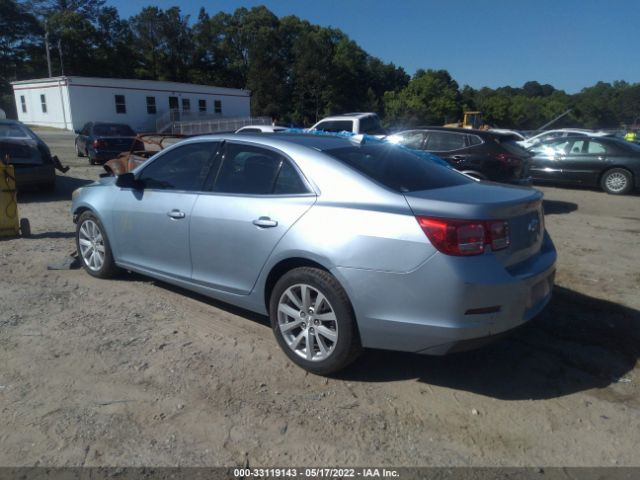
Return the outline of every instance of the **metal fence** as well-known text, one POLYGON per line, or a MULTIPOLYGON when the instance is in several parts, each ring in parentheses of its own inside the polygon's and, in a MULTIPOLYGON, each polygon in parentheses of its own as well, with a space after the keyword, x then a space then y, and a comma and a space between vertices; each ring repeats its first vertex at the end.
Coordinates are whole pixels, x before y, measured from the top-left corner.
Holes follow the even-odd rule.
POLYGON ((273 121, 268 117, 257 117, 227 118, 212 118, 174 121, 170 127, 170 132, 174 134, 189 135, 194 135, 234 131, 244 126, 251 125, 270 125, 273 121))

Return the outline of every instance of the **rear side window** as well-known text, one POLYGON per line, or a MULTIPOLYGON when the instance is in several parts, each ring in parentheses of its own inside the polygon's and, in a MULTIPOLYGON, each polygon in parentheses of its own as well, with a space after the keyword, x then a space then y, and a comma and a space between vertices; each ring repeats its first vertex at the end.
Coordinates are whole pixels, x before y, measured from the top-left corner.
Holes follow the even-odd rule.
POLYGON ((395 135, 398 139, 398 143, 409 148, 414 149, 422 149, 424 140, 426 133, 419 131, 410 131, 395 135))
POLYGON ((341 131, 352 132, 353 130, 353 121, 349 120, 342 120, 338 121, 327 121, 319 123, 315 128, 315 130, 329 132, 343 132, 341 131))
POLYGON ((401 147, 385 144, 372 144, 325 150, 326 153, 371 179, 393 190, 401 193, 434 189, 464 184, 474 181, 452 169, 439 164, 435 161, 411 152, 401 147))
POLYGON ((201 191, 205 180, 209 172, 212 158, 217 149, 218 142, 201 142, 180 146, 160 155, 157 159, 151 162, 141 173, 139 179, 144 182, 145 188, 163 190, 201 191))
POLYGON ((587 153, 592 154, 599 154, 606 153, 606 147, 601 143, 596 141, 590 140, 588 143, 588 148, 587 153))
POLYGON ((476 135, 468 135, 467 137, 467 141, 469 146, 474 146, 479 145, 483 143, 481 139, 481 138, 476 135))
POLYGON ((430 132, 426 145, 426 150, 437 152, 441 152, 461 149, 465 147, 463 134, 440 132, 430 132))
POLYGON ((215 181, 214 192, 255 195, 286 194, 297 194, 306 193, 306 188, 298 173, 285 157, 271 150, 249 145, 235 144, 228 143, 221 168, 215 181))

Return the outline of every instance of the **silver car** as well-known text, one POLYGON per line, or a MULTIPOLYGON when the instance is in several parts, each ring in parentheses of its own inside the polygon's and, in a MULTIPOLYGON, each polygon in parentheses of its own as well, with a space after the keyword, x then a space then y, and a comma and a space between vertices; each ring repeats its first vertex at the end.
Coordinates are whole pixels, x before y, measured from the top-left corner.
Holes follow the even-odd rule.
POLYGON ((115 178, 110 176, 74 192, 72 210, 77 227, 77 248, 87 273, 103 278, 115 275, 119 269, 132 270, 268 316, 278 343, 293 362, 314 373, 329 374, 346 366, 365 347, 433 354, 443 354, 476 346, 533 318, 550 301, 556 258, 555 248, 544 227, 541 193, 533 189, 480 182, 401 147, 363 139, 302 134, 230 135, 194 137, 164 150, 131 172, 115 178))

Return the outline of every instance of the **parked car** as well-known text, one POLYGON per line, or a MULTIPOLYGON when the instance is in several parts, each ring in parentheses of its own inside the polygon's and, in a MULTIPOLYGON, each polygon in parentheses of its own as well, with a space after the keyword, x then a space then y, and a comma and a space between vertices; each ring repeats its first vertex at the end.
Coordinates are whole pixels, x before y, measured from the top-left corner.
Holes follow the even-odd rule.
POLYGON ((390 142, 399 144, 412 149, 423 150, 436 155, 447 161, 454 168, 475 178, 499 182, 526 185, 531 183, 528 171, 530 153, 520 147, 516 142, 516 137, 510 134, 501 134, 484 130, 474 130, 462 128, 436 127, 425 127, 396 133, 386 138, 390 142))
POLYGON ((20 122, 12 120, 0 120, 0 161, 4 161, 14 166, 16 185, 18 189, 34 186, 46 190, 53 190, 55 186, 55 171, 57 158, 52 157, 49 147, 30 129, 20 122))
POLYGON ((623 140, 611 137, 596 137, 572 136, 552 140, 535 146, 530 149, 533 154, 530 171, 534 181, 541 181, 571 184, 578 184, 602 188, 607 193, 620 195, 629 193, 635 188, 640 187, 640 146, 623 140))
POLYGON ((579 129, 566 128, 562 129, 557 129, 544 131, 519 142, 519 143, 523 148, 528 149, 540 143, 546 142, 555 139, 571 136, 596 137, 611 136, 609 133, 584 129, 579 129))
POLYGON ((269 125, 248 125, 239 129, 234 133, 273 133, 286 131, 288 129, 285 127, 269 125))
POLYGON ((492 132, 505 135, 512 135, 516 141, 522 141, 527 139, 525 138, 527 138, 523 132, 515 130, 510 129, 490 128, 489 131, 492 132))
POLYGON ((395 145, 336 136, 277 134, 265 136, 228 134, 191 138, 164 150, 133 171, 118 177, 108 177, 74 192, 72 205, 79 256, 88 274, 105 279, 116 274, 119 268, 138 272, 268 316, 278 343, 293 362, 314 373, 327 374, 343 368, 365 347, 442 354, 473 347, 522 324, 537 315, 550 299, 557 253, 544 227, 541 192, 528 188, 483 183, 395 145))
POLYGON ((76 131, 75 147, 78 157, 88 157, 90 165, 94 165, 98 163, 103 163, 115 157, 120 153, 134 149, 144 149, 143 145, 136 145, 136 134, 131 127, 125 124, 98 122, 89 122, 80 130, 76 131))
POLYGON ((309 128, 309 131, 318 131, 338 133, 341 132, 348 132, 356 134, 366 134, 374 136, 382 136, 389 133, 381 127, 378 115, 372 112, 355 112, 336 116, 332 116, 324 118, 309 128))

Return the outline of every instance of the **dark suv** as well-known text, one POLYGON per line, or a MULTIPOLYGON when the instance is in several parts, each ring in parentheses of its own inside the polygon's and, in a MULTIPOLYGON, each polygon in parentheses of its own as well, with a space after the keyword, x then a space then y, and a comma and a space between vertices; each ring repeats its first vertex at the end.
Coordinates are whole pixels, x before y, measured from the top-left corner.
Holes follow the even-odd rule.
POLYGON ((423 150, 436 155, 445 160, 456 169, 476 178, 506 183, 530 185, 531 181, 529 174, 529 159, 531 154, 518 145, 514 136, 481 130, 475 130, 459 128, 433 127, 426 127, 399 132, 387 137, 388 140, 412 149, 423 150))

